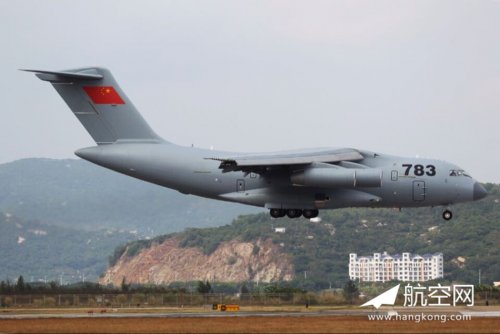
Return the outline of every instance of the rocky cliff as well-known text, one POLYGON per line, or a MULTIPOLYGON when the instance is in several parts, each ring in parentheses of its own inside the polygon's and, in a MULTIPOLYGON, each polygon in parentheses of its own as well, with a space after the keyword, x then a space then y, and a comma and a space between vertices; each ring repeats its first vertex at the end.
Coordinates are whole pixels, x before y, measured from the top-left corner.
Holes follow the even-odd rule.
POLYGON ((106 271, 99 283, 120 285, 124 276, 128 283, 155 284, 167 284, 178 281, 189 281, 202 280, 230 282, 253 281, 257 282, 288 281, 293 279, 294 273, 294 268, 290 257, 282 252, 281 247, 270 240, 258 240, 254 242, 244 242, 233 240, 223 242, 209 255, 204 254, 200 249, 195 247, 183 248, 179 246, 179 240, 173 237, 161 243, 156 243, 145 249, 133 257, 128 257, 126 250, 116 263, 106 271))

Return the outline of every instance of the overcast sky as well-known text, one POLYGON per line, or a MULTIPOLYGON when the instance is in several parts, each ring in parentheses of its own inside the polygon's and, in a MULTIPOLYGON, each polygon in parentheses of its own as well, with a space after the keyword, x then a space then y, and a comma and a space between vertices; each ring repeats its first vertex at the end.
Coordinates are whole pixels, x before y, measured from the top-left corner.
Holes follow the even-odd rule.
POLYGON ((49 84, 16 69, 27 68, 56 70, 93 65, 109 67, 124 90, 158 134, 178 144, 245 152, 331 146, 351 147, 398 155, 440 158, 458 164, 481 181, 500 182, 500 1, 115 1, 0 1, 0 88, 1 100, 0 163, 28 157, 70 158, 76 149, 94 145, 91 138, 49 84))

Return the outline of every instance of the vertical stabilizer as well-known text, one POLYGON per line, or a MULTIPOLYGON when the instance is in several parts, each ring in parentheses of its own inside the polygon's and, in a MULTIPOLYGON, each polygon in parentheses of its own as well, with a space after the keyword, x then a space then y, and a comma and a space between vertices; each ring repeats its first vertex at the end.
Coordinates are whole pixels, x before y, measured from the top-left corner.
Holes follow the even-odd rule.
POLYGON ((163 141, 149 126, 116 82, 109 70, 97 67, 90 67, 56 72, 52 71, 28 70, 23 71, 35 72, 38 78, 45 81, 49 81, 61 96, 78 119, 86 129, 98 145, 114 143, 118 140, 141 141, 163 141))

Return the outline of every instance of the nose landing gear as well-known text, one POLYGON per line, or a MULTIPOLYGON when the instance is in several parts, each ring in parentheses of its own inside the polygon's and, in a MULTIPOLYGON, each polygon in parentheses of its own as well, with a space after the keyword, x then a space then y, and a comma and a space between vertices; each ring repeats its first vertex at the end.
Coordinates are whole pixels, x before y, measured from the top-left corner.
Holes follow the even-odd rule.
POLYGON ((451 211, 447 209, 443 212, 442 217, 443 219, 448 221, 452 219, 453 215, 451 211))

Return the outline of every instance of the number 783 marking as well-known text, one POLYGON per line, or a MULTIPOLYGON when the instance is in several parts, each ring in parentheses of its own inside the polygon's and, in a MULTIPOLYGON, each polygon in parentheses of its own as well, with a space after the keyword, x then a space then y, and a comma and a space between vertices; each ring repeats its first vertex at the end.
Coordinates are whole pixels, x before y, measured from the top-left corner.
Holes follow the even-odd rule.
POLYGON ((428 176, 435 176, 436 174, 436 169, 434 165, 428 165, 424 166, 420 164, 412 165, 414 164, 402 164, 402 167, 406 168, 404 175, 407 176, 409 175, 412 168, 413 166, 413 174, 416 176, 422 176, 425 174, 428 176))

